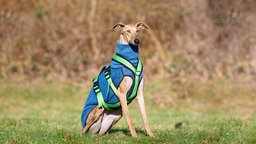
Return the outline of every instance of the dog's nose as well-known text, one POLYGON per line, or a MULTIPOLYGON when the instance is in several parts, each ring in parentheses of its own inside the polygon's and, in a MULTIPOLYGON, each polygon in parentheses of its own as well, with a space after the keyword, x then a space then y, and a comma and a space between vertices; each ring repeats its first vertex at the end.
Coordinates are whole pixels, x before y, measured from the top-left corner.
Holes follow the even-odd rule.
POLYGON ((139 41, 140 43, 139 39, 135 39, 134 42, 135 45, 139 45, 139 41))

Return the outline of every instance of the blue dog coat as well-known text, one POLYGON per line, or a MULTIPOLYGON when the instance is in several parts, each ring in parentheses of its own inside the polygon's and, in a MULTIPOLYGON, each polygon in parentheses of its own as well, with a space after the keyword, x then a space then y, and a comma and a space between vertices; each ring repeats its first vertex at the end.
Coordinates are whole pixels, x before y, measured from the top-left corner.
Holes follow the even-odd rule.
MULTIPOLYGON (((132 78, 133 80, 133 84, 127 94, 127 99, 131 94, 135 84, 135 73, 132 71, 127 67, 119 62, 115 61, 114 58, 113 58, 109 66, 108 66, 108 70, 110 74, 110 76, 115 87, 118 88, 120 84, 124 77, 124 76, 128 76, 132 78)), ((105 103, 110 104, 115 104, 119 102, 119 100, 115 93, 111 88, 106 78, 105 73, 107 69, 106 67, 104 67, 97 78, 98 82, 98 86, 100 90, 105 103)), ((128 44, 121 44, 119 40, 116 43, 117 47, 116 48, 116 55, 123 58, 128 61, 134 66, 132 67, 137 67, 137 66, 139 62, 138 55, 139 47, 137 46, 132 45, 128 44)), ((97 97, 97 93, 96 93, 94 88, 91 88, 91 90, 88 96, 86 103, 85 103, 81 117, 82 127, 84 128, 86 124, 86 120, 88 116, 88 115, 92 110, 93 108, 99 104, 97 97)), ((139 76, 139 84, 141 80, 143 75, 143 68, 139 76)), ((136 90, 136 96, 137 94, 137 88, 136 90)))

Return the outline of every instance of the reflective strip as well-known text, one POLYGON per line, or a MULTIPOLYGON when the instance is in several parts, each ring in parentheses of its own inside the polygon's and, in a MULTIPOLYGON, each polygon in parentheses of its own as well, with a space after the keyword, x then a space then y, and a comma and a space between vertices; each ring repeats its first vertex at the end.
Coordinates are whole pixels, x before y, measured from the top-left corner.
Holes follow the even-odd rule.
POLYGON ((98 106, 101 107, 102 107, 102 106, 104 102, 104 100, 101 92, 98 85, 98 77, 97 77, 93 79, 94 83, 94 92, 96 93, 98 102, 98 106))
POLYGON ((141 74, 142 69, 142 65, 141 61, 139 61, 136 71, 134 72, 135 74, 135 81, 133 89, 131 95, 127 98, 127 102, 130 103, 136 96, 139 85, 140 74, 141 74))
POLYGON ((95 89, 95 92, 98 93, 100 92, 100 89, 95 89))
POLYGON ((115 94, 118 95, 118 91, 111 78, 109 74, 107 73, 105 73, 106 78, 108 82, 108 83, 112 89, 115 94))
POLYGON ((101 92, 99 93, 97 93, 98 107, 102 107, 104 103, 104 100, 101 92))

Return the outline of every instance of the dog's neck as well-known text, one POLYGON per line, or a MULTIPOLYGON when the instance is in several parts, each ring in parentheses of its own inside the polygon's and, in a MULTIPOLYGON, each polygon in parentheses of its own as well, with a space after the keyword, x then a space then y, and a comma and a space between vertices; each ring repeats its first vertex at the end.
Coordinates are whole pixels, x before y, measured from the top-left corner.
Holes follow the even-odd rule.
MULTIPOLYGON (((139 50, 139 47, 137 46, 126 44, 121 44, 119 40, 117 41, 116 42, 116 54, 124 58, 134 65, 135 66, 137 66, 139 59, 138 60, 139 52, 138 54, 139 50)), ((110 65, 111 65, 112 68, 118 68, 122 65, 121 64, 113 60, 112 60, 110 65)))
POLYGON ((122 44, 119 39, 116 43, 116 54, 121 56, 126 59, 130 61, 133 60, 137 59, 135 60, 137 60, 139 55, 139 47, 134 45, 128 44, 122 44))

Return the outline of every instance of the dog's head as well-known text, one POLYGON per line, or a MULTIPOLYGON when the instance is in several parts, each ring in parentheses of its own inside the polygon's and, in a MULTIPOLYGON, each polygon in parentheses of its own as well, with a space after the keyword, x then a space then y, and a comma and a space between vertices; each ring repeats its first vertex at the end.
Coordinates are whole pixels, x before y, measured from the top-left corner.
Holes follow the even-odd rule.
POLYGON ((113 29, 119 29, 120 31, 120 37, 122 37, 122 39, 126 41, 128 44, 137 45, 139 44, 139 41, 137 37, 140 31, 144 29, 148 29, 148 27, 144 24, 145 23, 139 22, 134 25, 132 24, 126 25, 122 23, 119 23, 114 26, 113 29))

